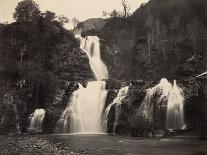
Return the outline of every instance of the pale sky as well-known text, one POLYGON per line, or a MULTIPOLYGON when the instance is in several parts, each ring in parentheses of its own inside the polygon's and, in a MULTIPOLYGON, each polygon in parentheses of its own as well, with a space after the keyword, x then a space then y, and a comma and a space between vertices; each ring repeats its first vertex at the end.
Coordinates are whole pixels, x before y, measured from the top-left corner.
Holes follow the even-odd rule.
MULTIPOLYGON (((120 10, 121 10, 121 0, 33 0, 38 4, 41 11, 49 10, 55 12, 57 16, 58 15, 64 15, 71 19, 76 16, 80 21, 83 21, 90 18, 102 18, 103 12, 104 11, 108 11, 108 12, 115 9, 120 10)), ((6 22, 6 21, 10 22, 14 21, 13 18, 13 13, 17 4, 22 0, 0 0, 0 22, 6 22)), ((127 0, 132 12, 133 12, 143 3, 145 3, 149 0, 127 0)), ((70 24, 65 27, 69 28, 73 26, 72 25, 70 24)))

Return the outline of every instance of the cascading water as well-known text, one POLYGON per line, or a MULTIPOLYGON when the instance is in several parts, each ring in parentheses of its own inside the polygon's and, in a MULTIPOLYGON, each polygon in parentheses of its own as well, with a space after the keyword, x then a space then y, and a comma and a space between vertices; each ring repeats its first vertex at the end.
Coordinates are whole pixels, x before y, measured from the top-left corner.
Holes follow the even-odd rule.
POLYGON ((171 82, 170 84, 167 79, 163 78, 164 79, 161 79, 160 83, 153 87, 147 90, 147 92, 144 100, 140 108, 139 113, 145 118, 147 122, 151 122, 156 118, 154 117, 159 117, 160 112, 163 102, 165 102, 166 101, 170 91, 172 88, 171 82), (159 97, 156 101, 154 98, 155 94, 159 94, 155 97, 159 97), (156 108, 156 112, 155 110, 156 108))
POLYGON ((182 129, 184 126, 185 125, 184 120, 184 113, 183 106, 184 98, 182 89, 177 86, 176 81, 174 81, 174 83, 169 95, 168 99, 167 110, 167 118, 166 125, 167 129, 182 129))
POLYGON ((79 85, 79 89, 73 93, 72 98, 71 96, 71 101, 66 109, 61 116, 59 123, 58 121, 59 126, 63 126, 64 132, 68 130, 73 133, 103 133, 104 131, 102 121, 102 116, 106 98, 107 92, 105 89, 105 81, 95 81, 91 82, 88 82, 88 83, 85 89, 80 83, 79 85))
POLYGON ((42 129, 42 123, 44 119, 45 115, 45 110, 43 109, 36 109, 34 113, 31 114, 30 119, 30 124, 29 129, 38 130, 36 131, 41 131, 42 129))
POLYGON ((80 47, 87 55, 89 59, 90 66, 93 72, 96 79, 97 80, 99 81, 104 79, 108 79, 108 73, 107 68, 103 61, 101 60, 100 51, 100 45, 99 38, 96 36, 88 36, 84 38, 80 35, 76 35, 76 38, 80 40, 80 47))
POLYGON ((80 40, 80 47, 87 55, 89 59, 90 66, 92 70, 97 81, 93 81, 89 82, 85 88, 79 83, 79 89, 75 91, 72 95, 71 100, 68 105, 68 106, 62 114, 57 124, 58 128, 61 128, 63 132, 68 133, 68 132, 75 133, 101 133, 105 132, 104 129, 103 120, 102 122, 103 111, 107 94, 107 92, 105 89, 106 82, 101 80, 108 79, 108 73, 107 69, 105 65, 102 61, 100 55, 100 47, 99 38, 95 36, 89 36, 83 39, 79 34, 75 37, 80 40))
POLYGON ((147 90, 146 96, 139 110, 139 114, 145 119, 145 122, 150 123, 157 121, 158 123, 162 119, 162 115, 161 114, 163 110, 163 106, 167 106, 167 110, 166 127, 168 129, 182 129, 184 125, 184 117, 183 104, 184 100, 183 93, 181 88, 177 86, 176 81, 174 81, 174 85, 172 87, 172 85, 167 79, 163 78, 164 79, 161 79, 160 83, 155 86, 154 87, 147 90))
POLYGON ((127 87, 122 87, 119 91, 116 98, 115 98, 111 104, 109 104, 105 110, 106 120, 107 118, 106 124, 107 126, 108 119, 108 115, 112 106, 115 105, 115 120, 113 126, 113 133, 115 133, 116 127, 118 123, 118 121, 120 114, 121 107, 122 101, 127 95, 129 88, 129 86, 125 86, 127 87))

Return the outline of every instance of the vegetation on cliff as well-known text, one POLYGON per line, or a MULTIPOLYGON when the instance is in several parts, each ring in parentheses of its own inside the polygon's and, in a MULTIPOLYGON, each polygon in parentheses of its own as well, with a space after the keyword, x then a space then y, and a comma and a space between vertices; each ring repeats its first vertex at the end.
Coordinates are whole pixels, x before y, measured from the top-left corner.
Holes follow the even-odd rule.
MULTIPOLYGON (((142 125, 142 121, 136 114, 137 110, 144 98, 147 89, 163 77, 170 79, 183 79, 199 74, 207 69, 207 57, 206 53, 207 41, 207 31, 206 27, 207 9, 207 0, 151 0, 146 4, 144 4, 130 16, 127 2, 123 0, 123 12, 118 12, 114 10, 109 14, 111 18, 103 19, 90 19, 84 22, 80 22, 74 18, 73 20, 75 28, 73 32, 82 30, 82 36, 91 35, 99 35, 101 42, 102 57, 108 67, 110 79, 107 84, 108 95, 106 101, 106 105, 111 104, 123 82, 130 86, 129 94, 123 101, 124 103, 121 110, 121 117, 117 125, 116 133, 130 133, 133 135, 138 135, 142 125), (136 81, 140 79, 145 81, 136 81)), ((56 14, 50 11, 41 12, 38 5, 33 0, 24 0, 18 4, 15 10, 14 17, 16 21, 10 24, 0 24, 0 113, 0 132, 8 132, 19 130, 25 132, 28 125, 28 116, 37 108, 45 108, 47 113, 44 126, 43 126, 45 133, 52 133, 61 113, 69 101, 72 92, 76 90, 80 81, 84 83, 88 80, 93 79, 93 77, 86 54, 79 49, 79 45, 72 32, 64 28, 64 24, 70 20, 64 16, 57 17, 56 14)), ((199 82, 191 81, 186 83, 182 81, 186 99, 186 110, 187 120, 193 129, 201 127, 203 130, 202 122, 205 115, 203 111, 204 104, 197 98, 200 86, 199 82), (194 104, 198 102, 199 108, 194 104), (200 111, 204 116, 200 117, 200 111)), ((112 131, 113 115, 110 115, 109 126, 108 131, 112 131)))
POLYGON ((206 46, 207 39, 206 32, 207 34, 206 24, 207 12, 206 14, 207 4, 205 0, 201 0, 197 1, 193 0, 175 0, 171 1, 161 0, 150 0, 149 2, 140 6, 132 15, 125 18, 122 16, 111 16, 106 24, 99 34, 102 39, 103 51, 104 51, 103 55, 109 69, 111 78, 116 79, 154 79, 164 77, 172 79, 175 78, 181 78, 195 75, 205 71, 207 66, 206 46), (119 71, 121 67, 123 71, 119 71))
MULTIPOLYGON (((67 81, 78 80, 85 80, 93 78, 86 54, 79 49, 79 45, 72 32, 64 28, 64 23, 68 23, 69 19, 62 15, 57 17, 55 13, 50 11, 41 12, 38 5, 32 0, 24 0, 19 2, 14 12, 13 16, 16 21, 10 24, 1 24, 0 27, 0 96, 1 104, 0 109, 4 112, 5 105, 14 107, 13 110, 23 117, 23 114, 27 116, 36 108, 41 108, 48 107, 53 103, 57 90, 64 89, 64 85, 66 85, 67 81), (4 105, 5 98, 10 98, 12 101, 11 106, 9 103, 4 105), (26 109, 19 107, 18 105, 25 105, 26 109), (17 96, 19 100, 16 100, 14 96, 17 96), (15 105, 17 106, 15 111, 15 105)), ((6 115, 0 118, 4 118, 6 115)))

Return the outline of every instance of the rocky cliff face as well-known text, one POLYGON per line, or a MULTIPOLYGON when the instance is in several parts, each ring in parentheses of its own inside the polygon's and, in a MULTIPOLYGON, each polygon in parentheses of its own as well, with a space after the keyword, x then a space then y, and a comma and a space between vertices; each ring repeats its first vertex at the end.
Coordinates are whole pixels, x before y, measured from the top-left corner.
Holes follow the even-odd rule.
MULTIPOLYGON (((138 111, 144 99, 146 94, 146 90, 152 87, 158 83, 156 82, 148 82, 137 80, 139 81, 124 81, 108 80, 107 83, 106 88, 108 92, 105 107, 107 107, 116 97, 120 88, 125 86, 129 86, 129 90, 127 95, 122 101, 120 113, 115 131, 116 133, 123 134, 128 134, 134 136, 146 136, 156 129, 152 126, 153 127, 146 127, 146 124, 141 119, 138 114, 138 111)), ((187 126, 187 130, 197 132, 195 131, 199 131, 199 126, 203 127, 203 123, 204 117, 199 116, 203 113, 202 110, 205 107, 203 103, 199 101, 199 98, 203 96, 200 95, 200 89, 201 85, 200 81, 190 80, 192 81, 178 81, 178 85, 182 88, 185 96, 184 111, 185 109, 185 119, 187 126)), ((64 110, 69 102, 72 92, 78 89, 77 82, 72 82, 67 86, 61 101, 57 104, 46 108, 46 114, 44 124, 43 122, 44 133, 52 133, 56 132, 56 124, 61 114, 64 110)), ((115 104, 109 112, 108 121, 107 132, 112 133, 113 131, 113 126, 115 118, 115 104)), ((164 127, 163 130, 165 129, 165 118, 162 123, 164 127)), ((78 81, 84 85, 88 82, 84 82, 78 81)), ((154 126, 160 125, 154 123, 154 126)))
MULTIPOLYGON (((65 109, 67 105, 70 101, 70 98, 73 92, 78 89, 78 83, 80 83, 86 87, 87 81, 74 81, 62 84, 61 89, 57 90, 57 94, 53 96, 53 102, 42 107, 41 107, 31 101, 33 95, 25 90, 29 89, 21 88, 22 92, 17 94, 17 90, 13 90, 14 93, 10 94, 5 94, 1 99, 1 105, 0 110, 3 111, 0 116, 1 122, 0 126, 2 133, 15 131, 19 131, 26 132, 28 125, 28 118, 31 113, 34 112, 35 108, 44 108, 46 111, 45 118, 43 122, 43 133, 54 133, 58 130, 56 130, 57 121, 59 120, 60 116, 65 109)), ((126 97, 122 100, 119 118, 116 127, 115 132, 121 134, 128 134, 134 136, 146 136, 150 133, 156 129, 152 125, 152 127, 146 126, 145 122, 139 117, 138 113, 140 106, 145 98, 147 89, 151 88, 159 82, 155 81, 150 82, 140 80, 134 81, 128 81, 110 80, 106 82, 106 88, 108 92, 105 107, 107 107, 116 97, 120 88, 122 87, 129 86, 129 90, 126 97)), ((185 102, 184 104, 185 118, 187 130, 195 132, 199 132, 203 131, 202 129, 206 127, 205 120, 205 111, 206 107, 203 99, 205 96, 203 91, 201 88, 201 80, 189 80, 187 81, 178 81, 178 86, 180 86, 184 92, 185 102)), ((115 105, 109 110, 107 132, 111 133, 115 130, 113 128, 115 117, 115 105)), ((165 120, 163 120, 162 124, 165 124, 165 120)))
POLYGON ((107 21, 101 18, 93 18, 86 20, 87 21, 80 22, 74 30, 73 30, 75 34, 85 33, 89 31, 94 31, 98 32, 99 31, 103 28, 107 21))
POLYGON ((205 50, 206 48, 206 26, 205 17, 207 16, 205 10, 206 2, 204 1, 199 2, 182 0, 184 1, 169 3, 163 0, 158 0, 158 2, 152 0, 148 3, 143 5, 133 13, 131 17, 125 19, 123 18, 110 18, 103 28, 97 34, 101 38, 103 58, 107 65, 109 70, 110 78, 127 80, 132 79, 143 79, 151 80, 152 78, 155 80, 164 77, 171 79, 179 79, 197 75, 205 71, 207 59, 205 50), (174 14, 172 10, 176 10, 179 14, 174 14), (201 13, 193 8, 200 8, 201 13), (159 9, 161 6, 162 10, 159 9))

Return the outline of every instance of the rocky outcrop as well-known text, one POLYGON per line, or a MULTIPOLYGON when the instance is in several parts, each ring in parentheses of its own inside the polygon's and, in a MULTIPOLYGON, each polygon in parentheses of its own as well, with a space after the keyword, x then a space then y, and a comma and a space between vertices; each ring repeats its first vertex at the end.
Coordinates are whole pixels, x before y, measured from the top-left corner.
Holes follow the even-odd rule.
MULTIPOLYGON (((153 82, 135 81, 131 81, 129 89, 128 94, 122 101, 120 115, 118 121, 118 123, 116 127, 115 132, 121 134, 129 134, 133 136, 142 136, 154 133, 156 128, 158 127, 160 129, 165 130, 165 120, 164 118, 161 125, 160 123, 162 122, 154 122, 153 126, 148 126, 144 120, 143 121, 138 112, 141 105, 145 97, 147 89, 152 87, 158 83, 153 82)), ((186 129, 192 131, 197 131, 196 127, 197 129, 203 123, 202 121, 206 118, 200 115, 202 115, 201 109, 205 108, 204 104, 203 103, 198 101, 201 96, 199 95, 200 89, 200 82, 198 81, 192 80, 190 81, 178 81, 178 84, 182 89, 184 93, 185 100, 184 104, 185 118, 185 123, 187 124, 186 129)), ((108 128, 108 132, 113 132, 113 125, 115 117, 115 106, 113 106, 110 111, 109 113, 108 128)))
MULTIPOLYGON (((125 86, 129 86, 129 90, 127 95, 122 101, 120 113, 120 117, 119 117, 115 132, 121 134, 129 134, 135 136, 142 135, 140 136, 146 135, 154 130, 154 126, 146 126, 146 124, 138 114, 138 111, 144 99, 146 94, 146 90, 152 87, 158 83, 156 82, 146 82, 141 80, 135 81, 122 81, 110 80, 107 81, 106 88, 108 92, 106 100, 105 107, 107 107, 116 97, 120 88, 125 86)), ((200 95, 200 81, 191 80, 189 81, 178 81, 178 86, 182 87, 185 97, 185 101, 184 105, 186 122, 188 130, 195 131, 199 126, 198 119, 202 120, 204 118, 200 118, 199 111, 205 106, 199 101, 200 95)), ((51 133, 55 131, 56 123, 62 113, 69 102, 71 94, 78 88, 77 81, 69 84, 63 96, 61 104, 57 105, 54 105, 46 110, 45 123, 44 128, 44 132, 51 133)), ((108 124, 107 129, 108 133, 113 132, 113 126, 115 118, 115 104, 109 112, 108 119, 108 124)), ((86 86, 87 82, 79 82, 86 86)), ((163 121, 164 128, 165 130, 165 118, 163 121)), ((161 125, 155 125, 156 127, 161 125)))
POLYGON ((74 33, 77 34, 84 33, 89 31, 93 31, 93 30, 98 32, 99 31, 103 28, 107 21, 101 18, 92 18, 85 21, 81 22, 80 22, 74 30, 74 33))
POLYGON ((76 48, 71 51, 67 51, 67 52, 63 50, 65 52, 63 52, 58 55, 58 60, 57 58, 58 64, 57 68, 58 76, 59 78, 66 81, 80 81, 89 80, 93 79, 93 74, 90 67, 88 58, 85 52, 84 52, 78 48, 76 48))

